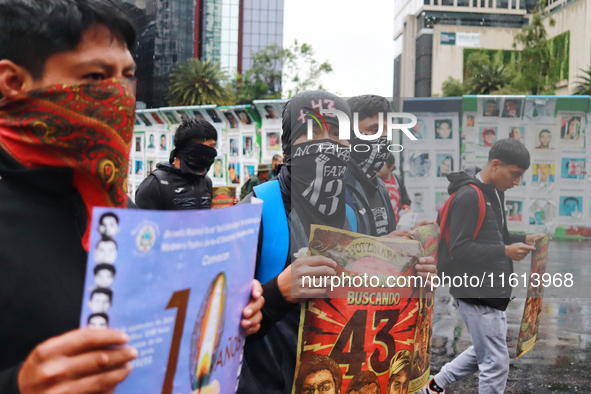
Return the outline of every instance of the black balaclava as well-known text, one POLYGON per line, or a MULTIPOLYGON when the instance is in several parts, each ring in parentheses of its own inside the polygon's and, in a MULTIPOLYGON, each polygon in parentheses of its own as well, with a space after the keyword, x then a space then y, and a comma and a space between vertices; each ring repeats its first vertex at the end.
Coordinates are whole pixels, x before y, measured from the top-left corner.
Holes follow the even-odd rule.
MULTIPOLYGON (((349 148, 330 139, 312 140, 294 146, 293 142, 307 133, 307 119, 317 122, 312 116, 319 120, 323 128, 327 127, 319 116, 320 105, 325 109, 333 107, 343 112, 351 119, 349 107, 343 99, 324 91, 314 91, 299 94, 289 101, 284 108, 282 126, 282 145, 285 155, 284 163, 278 177, 282 192, 291 198, 291 209, 295 209, 308 235, 312 223, 342 228, 345 221, 345 176, 350 155, 349 148)), ((327 124, 338 125, 338 118, 324 114, 323 117, 327 124)))
POLYGON ((181 173, 188 175, 202 177, 206 175, 214 161, 217 154, 216 149, 198 142, 212 139, 217 140, 217 131, 211 124, 204 120, 192 118, 183 121, 175 133, 175 148, 171 152, 169 161, 172 165, 175 158, 179 157, 181 173))

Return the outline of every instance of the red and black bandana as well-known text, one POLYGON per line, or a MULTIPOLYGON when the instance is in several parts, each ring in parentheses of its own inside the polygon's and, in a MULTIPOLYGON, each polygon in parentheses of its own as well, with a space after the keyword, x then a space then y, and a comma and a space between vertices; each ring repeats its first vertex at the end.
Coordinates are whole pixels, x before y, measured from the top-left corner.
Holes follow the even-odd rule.
MULTIPOLYGON (((132 82, 122 79, 110 79, 101 82, 79 85, 58 85, 40 89, 0 101, 0 147, 26 168, 55 167, 73 168, 73 184, 83 198, 87 211, 88 223, 90 223, 92 208, 96 206, 127 207, 127 179, 128 161, 134 124, 135 96, 132 82)), ((89 251, 89 224, 83 238, 83 247, 89 251)))

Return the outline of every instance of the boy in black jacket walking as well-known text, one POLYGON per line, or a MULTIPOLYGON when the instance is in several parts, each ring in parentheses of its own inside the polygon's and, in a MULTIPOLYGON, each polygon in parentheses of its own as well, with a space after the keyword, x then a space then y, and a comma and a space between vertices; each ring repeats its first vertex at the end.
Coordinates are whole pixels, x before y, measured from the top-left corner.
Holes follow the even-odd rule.
POLYGON ((441 393, 447 384, 460 380, 479 371, 479 394, 504 393, 509 370, 509 355, 506 341, 507 325, 505 312, 511 296, 511 286, 502 286, 501 277, 505 276, 505 283, 513 272, 513 260, 520 261, 536 248, 532 246, 537 235, 510 235, 507 229, 504 205, 504 192, 517 185, 530 164, 529 152, 520 142, 510 139, 503 139, 494 144, 489 153, 488 163, 482 170, 475 168, 448 175, 450 199, 449 205, 441 210, 449 208, 446 223, 441 223, 444 238, 440 244, 438 258, 441 275, 451 277, 477 276, 480 281, 484 277, 483 283, 473 287, 468 283, 463 283, 464 287, 452 287, 450 291, 471 334, 473 345, 442 368, 441 372, 432 378, 428 386, 421 391, 426 394, 441 393), (445 230, 449 224, 449 234, 445 230))

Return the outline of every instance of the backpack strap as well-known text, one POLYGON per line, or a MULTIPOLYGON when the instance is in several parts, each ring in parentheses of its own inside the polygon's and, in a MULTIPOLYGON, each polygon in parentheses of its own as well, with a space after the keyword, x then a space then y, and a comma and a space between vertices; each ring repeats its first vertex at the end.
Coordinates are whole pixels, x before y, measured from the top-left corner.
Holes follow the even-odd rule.
MULTIPOLYGON (((440 210, 437 218, 437 222, 440 226, 442 237, 446 241, 449 255, 451 256, 451 252, 449 246, 450 230, 449 215, 451 204, 456 193, 454 191, 440 210)), ((473 240, 476 238, 482 226, 486 212, 486 205, 482 191, 479 187, 473 184, 468 184, 477 192, 478 198, 478 203, 479 211, 476 228, 473 236, 473 240)))
POLYGON ((289 251, 289 231, 288 224, 278 179, 259 184, 253 188, 256 197, 264 201, 262 213, 263 236, 260 263, 256 279, 265 284, 284 270, 289 251))
POLYGON ((166 172, 158 169, 149 174, 154 176, 157 180, 159 188, 161 199, 163 203, 162 210, 172 210, 172 189, 166 176, 166 172))

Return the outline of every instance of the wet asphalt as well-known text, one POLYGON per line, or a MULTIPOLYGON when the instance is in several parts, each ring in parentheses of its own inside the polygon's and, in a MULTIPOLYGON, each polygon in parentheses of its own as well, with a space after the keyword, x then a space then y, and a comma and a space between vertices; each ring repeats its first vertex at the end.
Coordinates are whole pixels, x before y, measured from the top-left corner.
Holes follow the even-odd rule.
MULTIPOLYGON (((507 310, 508 332, 507 339, 511 360, 510 372, 505 393, 511 394, 580 393, 591 394, 591 241, 553 241, 549 244, 547 271, 551 275, 573 273, 573 286, 569 288, 551 286, 545 289, 544 299, 537 342, 534 348, 516 360, 515 355, 516 343, 525 302, 525 288, 521 287, 513 291, 514 298, 507 310)), ((471 345, 470 335, 447 289, 438 289, 436 293, 431 369, 434 375, 446 362, 450 361, 471 345)), ((478 375, 474 376, 446 387, 446 394, 478 393, 478 375)), ((529 271, 531 260, 529 256, 524 260, 514 264, 515 271, 518 275, 529 271)))

